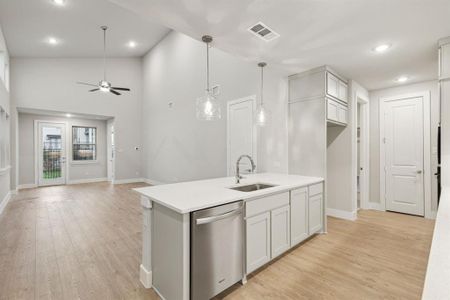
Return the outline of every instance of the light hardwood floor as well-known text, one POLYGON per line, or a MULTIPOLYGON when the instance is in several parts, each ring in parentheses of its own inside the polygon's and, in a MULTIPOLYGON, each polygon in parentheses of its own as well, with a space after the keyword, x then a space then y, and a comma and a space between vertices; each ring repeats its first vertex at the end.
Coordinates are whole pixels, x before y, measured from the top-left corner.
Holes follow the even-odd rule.
MULTIPOLYGON (((144 289, 139 282, 139 267, 141 256, 141 213, 138 195, 129 190, 141 184, 112 185, 105 183, 90 184, 41 188, 21 191, 8 206, 0 218, 0 299, 159 299, 153 291, 144 289)), ((316 236, 250 276, 246 286, 236 285, 217 298, 232 299, 420 299, 434 222, 420 218, 400 214, 371 211, 361 211, 356 222, 329 218, 329 234, 316 236)))

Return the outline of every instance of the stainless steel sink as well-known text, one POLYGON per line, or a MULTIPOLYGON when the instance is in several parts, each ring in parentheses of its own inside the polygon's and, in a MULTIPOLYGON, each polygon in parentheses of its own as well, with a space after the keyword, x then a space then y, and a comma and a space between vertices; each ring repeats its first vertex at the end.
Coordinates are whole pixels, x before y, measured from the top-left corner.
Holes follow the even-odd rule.
POLYGON ((275 187, 276 185, 265 184, 259 183, 255 183, 257 184, 252 184, 248 185, 233 187, 229 189, 231 189, 243 192, 250 192, 268 188, 275 187))

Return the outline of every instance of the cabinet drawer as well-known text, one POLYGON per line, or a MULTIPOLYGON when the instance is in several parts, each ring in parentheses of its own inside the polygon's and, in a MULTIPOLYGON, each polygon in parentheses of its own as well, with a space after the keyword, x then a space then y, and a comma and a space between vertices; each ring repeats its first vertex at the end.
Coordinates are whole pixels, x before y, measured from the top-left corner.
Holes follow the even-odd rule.
POLYGON ((315 195, 320 194, 323 192, 323 183, 318 183, 320 184, 317 184, 309 186, 309 196, 311 196, 315 195))
POLYGON ((285 193, 276 194, 267 196, 246 202, 246 217, 257 215, 261 213, 266 212, 279 207, 284 206, 289 204, 289 192, 283 192, 285 193))

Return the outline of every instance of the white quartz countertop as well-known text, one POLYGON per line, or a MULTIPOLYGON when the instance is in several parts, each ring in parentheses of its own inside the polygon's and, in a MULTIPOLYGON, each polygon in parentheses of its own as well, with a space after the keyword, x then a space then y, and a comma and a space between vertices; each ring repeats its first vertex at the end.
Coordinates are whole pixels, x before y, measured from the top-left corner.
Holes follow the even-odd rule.
POLYGON ((293 189, 317 183, 322 182, 324 178, 272 173, 254 174, 244 175, 245 179, 241 179, 241 183, 237 185, 234 177, 228 177, 178 183, 153 186, 133 189, 137 192, 149 198, 153 201, 169 208, 179 213, 183 214, 198 210, 229 203, 240 200, 246 200, 293 189), (244 192, 228 189, 231 187, 249 185, 247 184, 262 183, 276 185, 275 187, 268 188, 251 192, 244 192))
POLYGON ((442 190, 433 236, 432 244, 429 257, 425 282, 422 298, 424 300, 431 300, 450 299, 450 187, 444 187, 442 190))

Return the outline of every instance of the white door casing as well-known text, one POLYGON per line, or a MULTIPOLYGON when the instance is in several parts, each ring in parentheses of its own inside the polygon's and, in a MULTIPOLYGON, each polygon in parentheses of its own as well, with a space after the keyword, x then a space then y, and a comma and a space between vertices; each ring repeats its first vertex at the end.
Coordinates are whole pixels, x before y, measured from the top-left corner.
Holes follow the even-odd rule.
MULTIPOLYGON (((240 155, 246 154, 251 156, 256 164, 257 160, 257 155, 256 138, 257 134, 254 119, 256 96, 249 96, 243 98, 227 102, 227 173, 230 177, 235 174, 235 165, 237 160, 240 155)), ((242 160, 240 165, 243 172, 251 168, 250 164, 247 159, 242 160)))
POLYGON ((430 138, 429 92, 425 92, 380 99, 380 190, 382 208, 386 210, 430 217, 431 209, 431 193, 430 138))
POLYGON ((37 164, 37 182, 38 186, 56 185, 66 184, 67 170, 66 163, 67 157, 66 146, 66 124, 64 123, 45 121, 35 121, 36 130, 35 134, 36 138, 36 145, 35 160, 37 164), (50 146, 44 135, 49 135, 60 136, 60 140, 52 142, 50 146), (52 168, 48 166, 52 164, 52 168))

